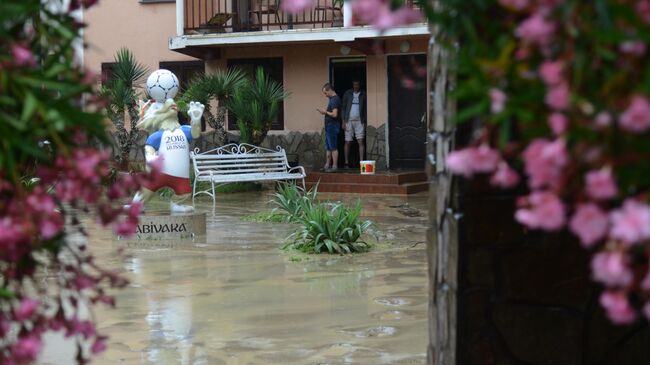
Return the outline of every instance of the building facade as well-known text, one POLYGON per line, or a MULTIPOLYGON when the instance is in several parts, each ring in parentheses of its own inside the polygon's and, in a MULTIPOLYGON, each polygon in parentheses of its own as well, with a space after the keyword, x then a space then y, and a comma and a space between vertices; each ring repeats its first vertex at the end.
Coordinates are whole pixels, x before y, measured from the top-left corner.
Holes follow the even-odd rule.
MULTIPOLYGON (((282 145, 291 159, 309 167, 320 167, 324 155, 322 139, 323 118, 315 109, 324 107, 327 102, 321 91, 322 84, 329 81, 340 95, 350 88, 353 79, 359 79, 367 93, 367 121, 366 158, 377 160, 379 167, 422 169, 424 165, 426 118, 426 56, 428 33, 425 23, 392 29, 383 33, 369 26, 354 25, 355 19, 348 7, 337 0, 318 0, 312 9, 293 16, 282 12, 275 0, 185 0, 154 2, 134 1, 102 2, 83 15, 89 26, 84 37, 90 46, 85 55, 85 66, 98 72, 108 70, 115 53, 121 46, 131 49, 138 60, 151 69, 168 68, 177 74, 182 83, 199 71, 211 72, 230 67, 239 67, 247 71, 261 66, 292 95, 284 101, 279 119, 264 144, 269 146, 282 145), (120 27, 115 28, 115 19, 120 19, 120 27)), ((232 140, 237 138, 236 127, 230 122, 228 127, 232 140)), ((199 148, 209 148, 211 139, 206 137, 199 148)))

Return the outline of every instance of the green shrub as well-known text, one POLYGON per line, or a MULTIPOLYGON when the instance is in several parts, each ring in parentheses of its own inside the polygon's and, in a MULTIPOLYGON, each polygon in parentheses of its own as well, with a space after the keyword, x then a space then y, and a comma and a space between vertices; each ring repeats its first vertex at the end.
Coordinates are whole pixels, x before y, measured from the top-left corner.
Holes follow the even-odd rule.
POLYGON ((288 184, 279 184, 277 190, 274 196, 273 204, 277 206, 273 211, 281 210, 288 216, 288 220, 292 222, 299 222, 299 218, 303 216, 304 214, 302 210, 303 200, 306 200, 312 204, 316 199, 318 194, 317 190, 318 186, 317 185, 309 191, 305 192, 294 183, 288 184))
POLYGON ((297 221, 301 224, 300 228, 288 238, 293 241, 282 248, 286 249, 291 248, 305 252, 316 253, 326 252, 343 254, 357 252, 365 252, 370 248, 370 244, 360 239, 372 224, 372 221, 360 221, 361 203, 359 199, 352 209, 341 203, 317 203, 304 197, 300 202, 302 215, 297 216, 297 221))

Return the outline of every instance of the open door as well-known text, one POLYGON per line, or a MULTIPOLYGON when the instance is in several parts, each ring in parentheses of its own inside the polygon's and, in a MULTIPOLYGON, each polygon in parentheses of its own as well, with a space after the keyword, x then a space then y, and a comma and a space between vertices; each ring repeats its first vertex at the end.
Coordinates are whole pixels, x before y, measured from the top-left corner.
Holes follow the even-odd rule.
MULTIPOLYGON (((366 61, 365 57, 347 57, 343 58, 330 58, 330 74, 329 81, 338 95, 342 99, 345 92, 352 88, 352 84, 353 80, 358 79, 361 83, 361 88, 365 90, 366 82, 366 61)), ((359 161, 365 157, 360 158, 357 142, 355 138, 350 147, 350 163, 351 167, 358 167, 359 161)), ((338 166, 343 166, 345 161, 344 154, 344 146, 345 140, 344 131, 342 130, 339 136, 339 141, 338 145, 339 153, 339 157, 338 166)))

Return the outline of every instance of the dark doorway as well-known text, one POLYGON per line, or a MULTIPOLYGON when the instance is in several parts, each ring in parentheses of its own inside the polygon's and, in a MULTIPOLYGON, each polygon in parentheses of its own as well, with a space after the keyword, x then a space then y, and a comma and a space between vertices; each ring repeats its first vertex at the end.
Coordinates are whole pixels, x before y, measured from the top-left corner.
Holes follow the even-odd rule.
MULTIPOLYGON (((361 83, 361 88, 366 90, 366 61, 364 57, 348 57, 344 58, 330 58, 330 71, 329 80, 339 97, 343 98, 344 93, 348 90, 352 88, 352 84, 353 80, 358 79, 361 83)), ((365 156, 359 157, 359 150, 357 142, 355 138, 350 147, 350 167, 358 167, 360 160, 365 158, 365 156)), ((344 154, 344 143, 345 145, 344 130, 340 132, 338 144, 339 156, 338 166, 343 166, 345 161, 344 154)))
POLYGON ((425 53, 415 55, 404 55, 388 56, 388 112, 389 134, 389 165, 391 169, 425 169, 426 107, 426 84, 427 66, 425 53))

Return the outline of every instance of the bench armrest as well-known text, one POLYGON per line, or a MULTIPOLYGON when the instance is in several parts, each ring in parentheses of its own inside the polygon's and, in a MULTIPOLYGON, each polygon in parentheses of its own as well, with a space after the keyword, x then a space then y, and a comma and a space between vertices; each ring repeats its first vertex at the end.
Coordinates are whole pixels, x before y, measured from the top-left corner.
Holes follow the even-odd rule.
POLYGON ((306 176, 305 170, 303 166, 297 166, 288 169, 287 172, 292 173, 292 172, 301 171, 299 172, 303 175, 301 176, 306 176))

